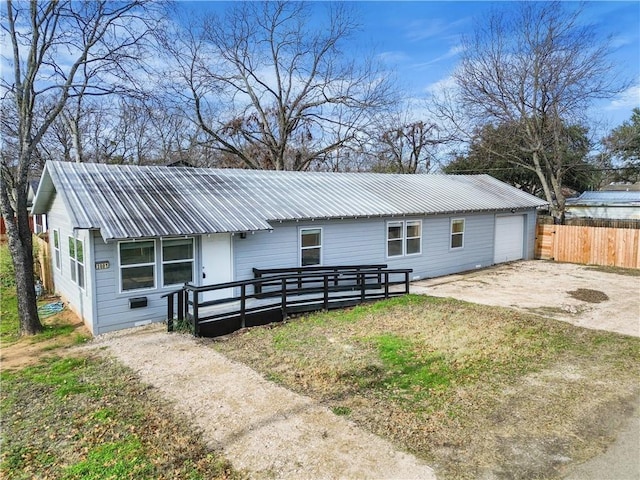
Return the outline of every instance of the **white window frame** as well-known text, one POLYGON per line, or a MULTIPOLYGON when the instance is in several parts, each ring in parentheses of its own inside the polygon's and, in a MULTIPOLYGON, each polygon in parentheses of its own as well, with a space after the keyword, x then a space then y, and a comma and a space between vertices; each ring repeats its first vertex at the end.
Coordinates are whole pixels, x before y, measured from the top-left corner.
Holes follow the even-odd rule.
POLYGON ((406 220, 404 227, 404 251, 406 256, 420 255, 422 252, 422 220, 406 220), (408 239, 419 239, 418 246, 419 244, 419 248, 417 252, 408 253, 408 239), (413 225, 418 225, 419 231, 419 235, 417 236, 409 237, 408 232, 408 228, 410 224, 413 225))
POLYGON ((405 252, 405 229, 403 221, 394 221, 396 220, 386 222, 386 254, 387 258, 396 258, 404 256, 405 252), (391 241, 396 242, 400 242, 401 246, 401 253, 396 255, 389 255, 389 242, 391 241), (389 239, 389 230, 391 226, 396 227, 400 227, 401 232, 401 236, 399 238, 389 239))
POLYGON ((73 256, 69 250, 69 258, 71 278, 72 282, 78 285, 81 289, 85 290, 85 264, 84 260, 85 252, 83 240, 68 235, 69 242, 73 242, 74 249, 73 256), (78 244, 82 245, 83 259, 81 263, 78 258, 78 244))
POLYGON ((164 266, 173 264, 190 262, 192 265, 192 276, 190 282, 194 282, 195 270, 195 255, 196 251, 195 246, 195 239, 192 237, 183 238, 183 237, 169 237, 165 238, 161 238, 160 246, 161 266, 162 287, 170 287, 179 285, 183 285, 183 283, 175 284, 165 284, 164 273, 164 266), (169 260, 165 261, 164 256, 164 245, 165 241, 171 241, 174 240, 191 240, 192 246, 192 256, 189 260, 189 258, 174 260, 169 260))
POLYGON ((57 270, 61 272, 61 259, 60 238, 60 234, 59 229, 53 229, 53 239, 54 261, 54 265, 57 270))
POLYGON ((386 222, 386 258, 396 258, 409 256, 422 255, 422 219, 417 219, 415 220, 394 220, 386 222), (389 242, 400 242, 402 246, 401 253, 396 255, 389 255, 389 242), (419 250, 416 252, 408 253, 407 244, 409 239, 419 239, 419 250), (395 227, 400 226, 401 230, 401 235, 399 238, 391 239, 389 237, 389 230, 391 226, 395 227), (419 229, 419 235, 410 237, 408 235, 408 227, 411 225, 418 225, 419 229))
POLYGON ((34 234, 38 234, 46 232, 46 225, 45 214, 34 214, 33 217, 33 224, 34 234))
POLYGON ((300 267, 302 267, 303 251, 307 250, 320 248, 319 259, 319 263, 315 265, 303 265, 308 267, 317 266, 323 266, 323 236, 324 236, 322 227, 305 227, 299 229, 299 235, 298 233, 299 243, 299 256, 298 263, 300 267), (309 231, 314 231, 319 229, 320 235, 320 244, 318 245, 304 247, 302 239, 304 232, 309 231))
POLYGON ((464 248, 465 238, 466 223, 465 218, 452 218, 450 224, 450 229, 449 246, 450 250, 458 250, 464 248), (462 237, 461 245, 456 247, 452 246, 453 242, 454 235, 458 235, 462 237), (462 232, 454 232, 453 230, 455 222, 462 222, 462 232))
POLYGON ((118 242, 118 272, 119 292, 127 294, 129 293, 143 291, 148 291, 156 289, 158 284, 157 243, 155 239, 149 240, 127 241, 118 242), (121 245, 130 243, 134 244, 144 242, 153 242, 154 250, 153 261, 144 263, 127 265, 122 266, 121 255, 121 245), (153 266, 153 278, 154 284, 150 287, 146 287, 135 289, 129 289, 125 290, 123 289, 122 274, 122 270, 124 269, 136 267, 142 267, 145 266, 153 266))

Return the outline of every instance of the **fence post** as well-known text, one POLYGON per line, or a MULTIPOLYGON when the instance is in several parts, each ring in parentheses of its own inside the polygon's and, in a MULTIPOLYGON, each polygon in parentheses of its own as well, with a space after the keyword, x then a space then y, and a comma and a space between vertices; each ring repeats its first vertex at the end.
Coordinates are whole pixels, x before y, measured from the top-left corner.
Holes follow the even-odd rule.
POLYGON ((409 282, 409 271, 405 272, 405 294, 409 294, 410 293, 409 282))
POLYGON ((173 332, 173 327, 174 327, 173 323, 174 309, 174 293, 171 293, 167 295, 168 306, 167 311, 167 331, 169 332, 173 332))
MULTIPOLYGON (((262 293, 262 282, 256 282, 254 285, 254 291, 257 295, 258 294, 262 293)), ((254 277, 261 279, 262 277, 262 273, 260 272, 256 272, 255 268, 254 270, 254 277)))
POLYGON ((324 311, 328 311, 328 290, 329 278, 329 274, 325 274, 323 280, 323 292, 324 296, 323 301, 323 307, 324 311))
POLYGON ((241 324, 241 328, 245 328, 245 321, 246 299, 246 285, 244 284, 242 285, 241 286, 241 295, 240 306, 241 310, 240 312, 241 324))
POLYGON ((359 274, 360 279, 361 291, 361 302, 364 303, 365 299, 365 285, 366 281, 365 274, 359 274))
POLYGON ((282 317, 284 321, 287 317, 286 305, 287 299, 287 291, 286 293, 287 285, 286 278, 281 279, 281 303, 282 317))
POLYGON ((389 274, 390 273, 386 272, 383 274, 385 275, 385 279, 384 288, 385 298, 389 298, 389 274))
POLYGON ((182 322, 185 318, 185 314, 186 294, 187 294, 186 290, 182 290, 178 292, 177 303, 177 320, 182 322))
POLYGON ((193 312, 194 332, 194 336, 199 337, 200 335, 200 330, 198 318, 199 300, 198 296, 198 292, 197 290, 193 290, 193 312))

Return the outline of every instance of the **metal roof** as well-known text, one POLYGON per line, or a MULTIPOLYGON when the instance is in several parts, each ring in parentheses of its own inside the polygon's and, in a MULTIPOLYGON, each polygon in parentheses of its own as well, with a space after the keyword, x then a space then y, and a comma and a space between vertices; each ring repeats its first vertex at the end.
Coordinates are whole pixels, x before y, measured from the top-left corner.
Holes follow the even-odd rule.
POLYGON ((628 206, 640 206, 640 191, 588 191, 582 193, 579 197, 567 199, 566 201, 567 205, 578 206, 578 205, 593 206, 611 206, 615 205, 628 206))
POLYGON ((54 193, 61 196, 70 214, 73 228, 99 229, 104 240, 180 235, 267 230, 277 221, 339 218, 409 216, 534 208, 546 205, 544 201, 486 175, 449 175, 304 172, 190 168, 154 166, 133 166, 56 162, 47 162, 33 208, 33 213, 46 213, 54 193))

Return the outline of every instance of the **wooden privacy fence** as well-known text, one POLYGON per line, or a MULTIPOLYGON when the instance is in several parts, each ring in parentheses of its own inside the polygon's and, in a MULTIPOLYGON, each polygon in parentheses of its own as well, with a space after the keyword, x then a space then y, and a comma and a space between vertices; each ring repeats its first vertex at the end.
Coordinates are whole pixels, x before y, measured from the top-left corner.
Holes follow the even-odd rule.
POLYGON ((536 240, 536 258, 565 262, 629 268, 640 268, 640 229, 628 229, 585 226, 555 225, 537 225, 536 240))
POLYGON ((53 276, 51 268, 51 262, 50 258, 49 245, 47 240, 36 235, 32 236, 34 247, 34 270, 35 276, 39 278, 42 284, 43 290, 52 294, 54 290, 53 276))

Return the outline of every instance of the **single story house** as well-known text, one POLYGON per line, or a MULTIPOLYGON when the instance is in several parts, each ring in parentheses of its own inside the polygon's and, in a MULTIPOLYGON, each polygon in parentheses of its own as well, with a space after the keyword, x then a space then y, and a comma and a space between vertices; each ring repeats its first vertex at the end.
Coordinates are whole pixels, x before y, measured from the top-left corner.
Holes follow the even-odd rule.
POLYGON ((263 269, 319 265, 388 264, 389 268, 413 268, 413 280, 444 275, 534 256, 536 210, 547 203, 487 175, 416 175, 242 170, 47 162, 34 202, 33 214, 47 213, 55 289, 80 316, 94 334, 165 320, 167 306, 163 295, 181 287, 186 282, 203 285, 253 278, 253 267, 263 269))
POLYGON ((572 218, 620 219, 640 219, 640 191, 588 191, 575 198, 570 198, 566 200, 566 218, 572 218))

